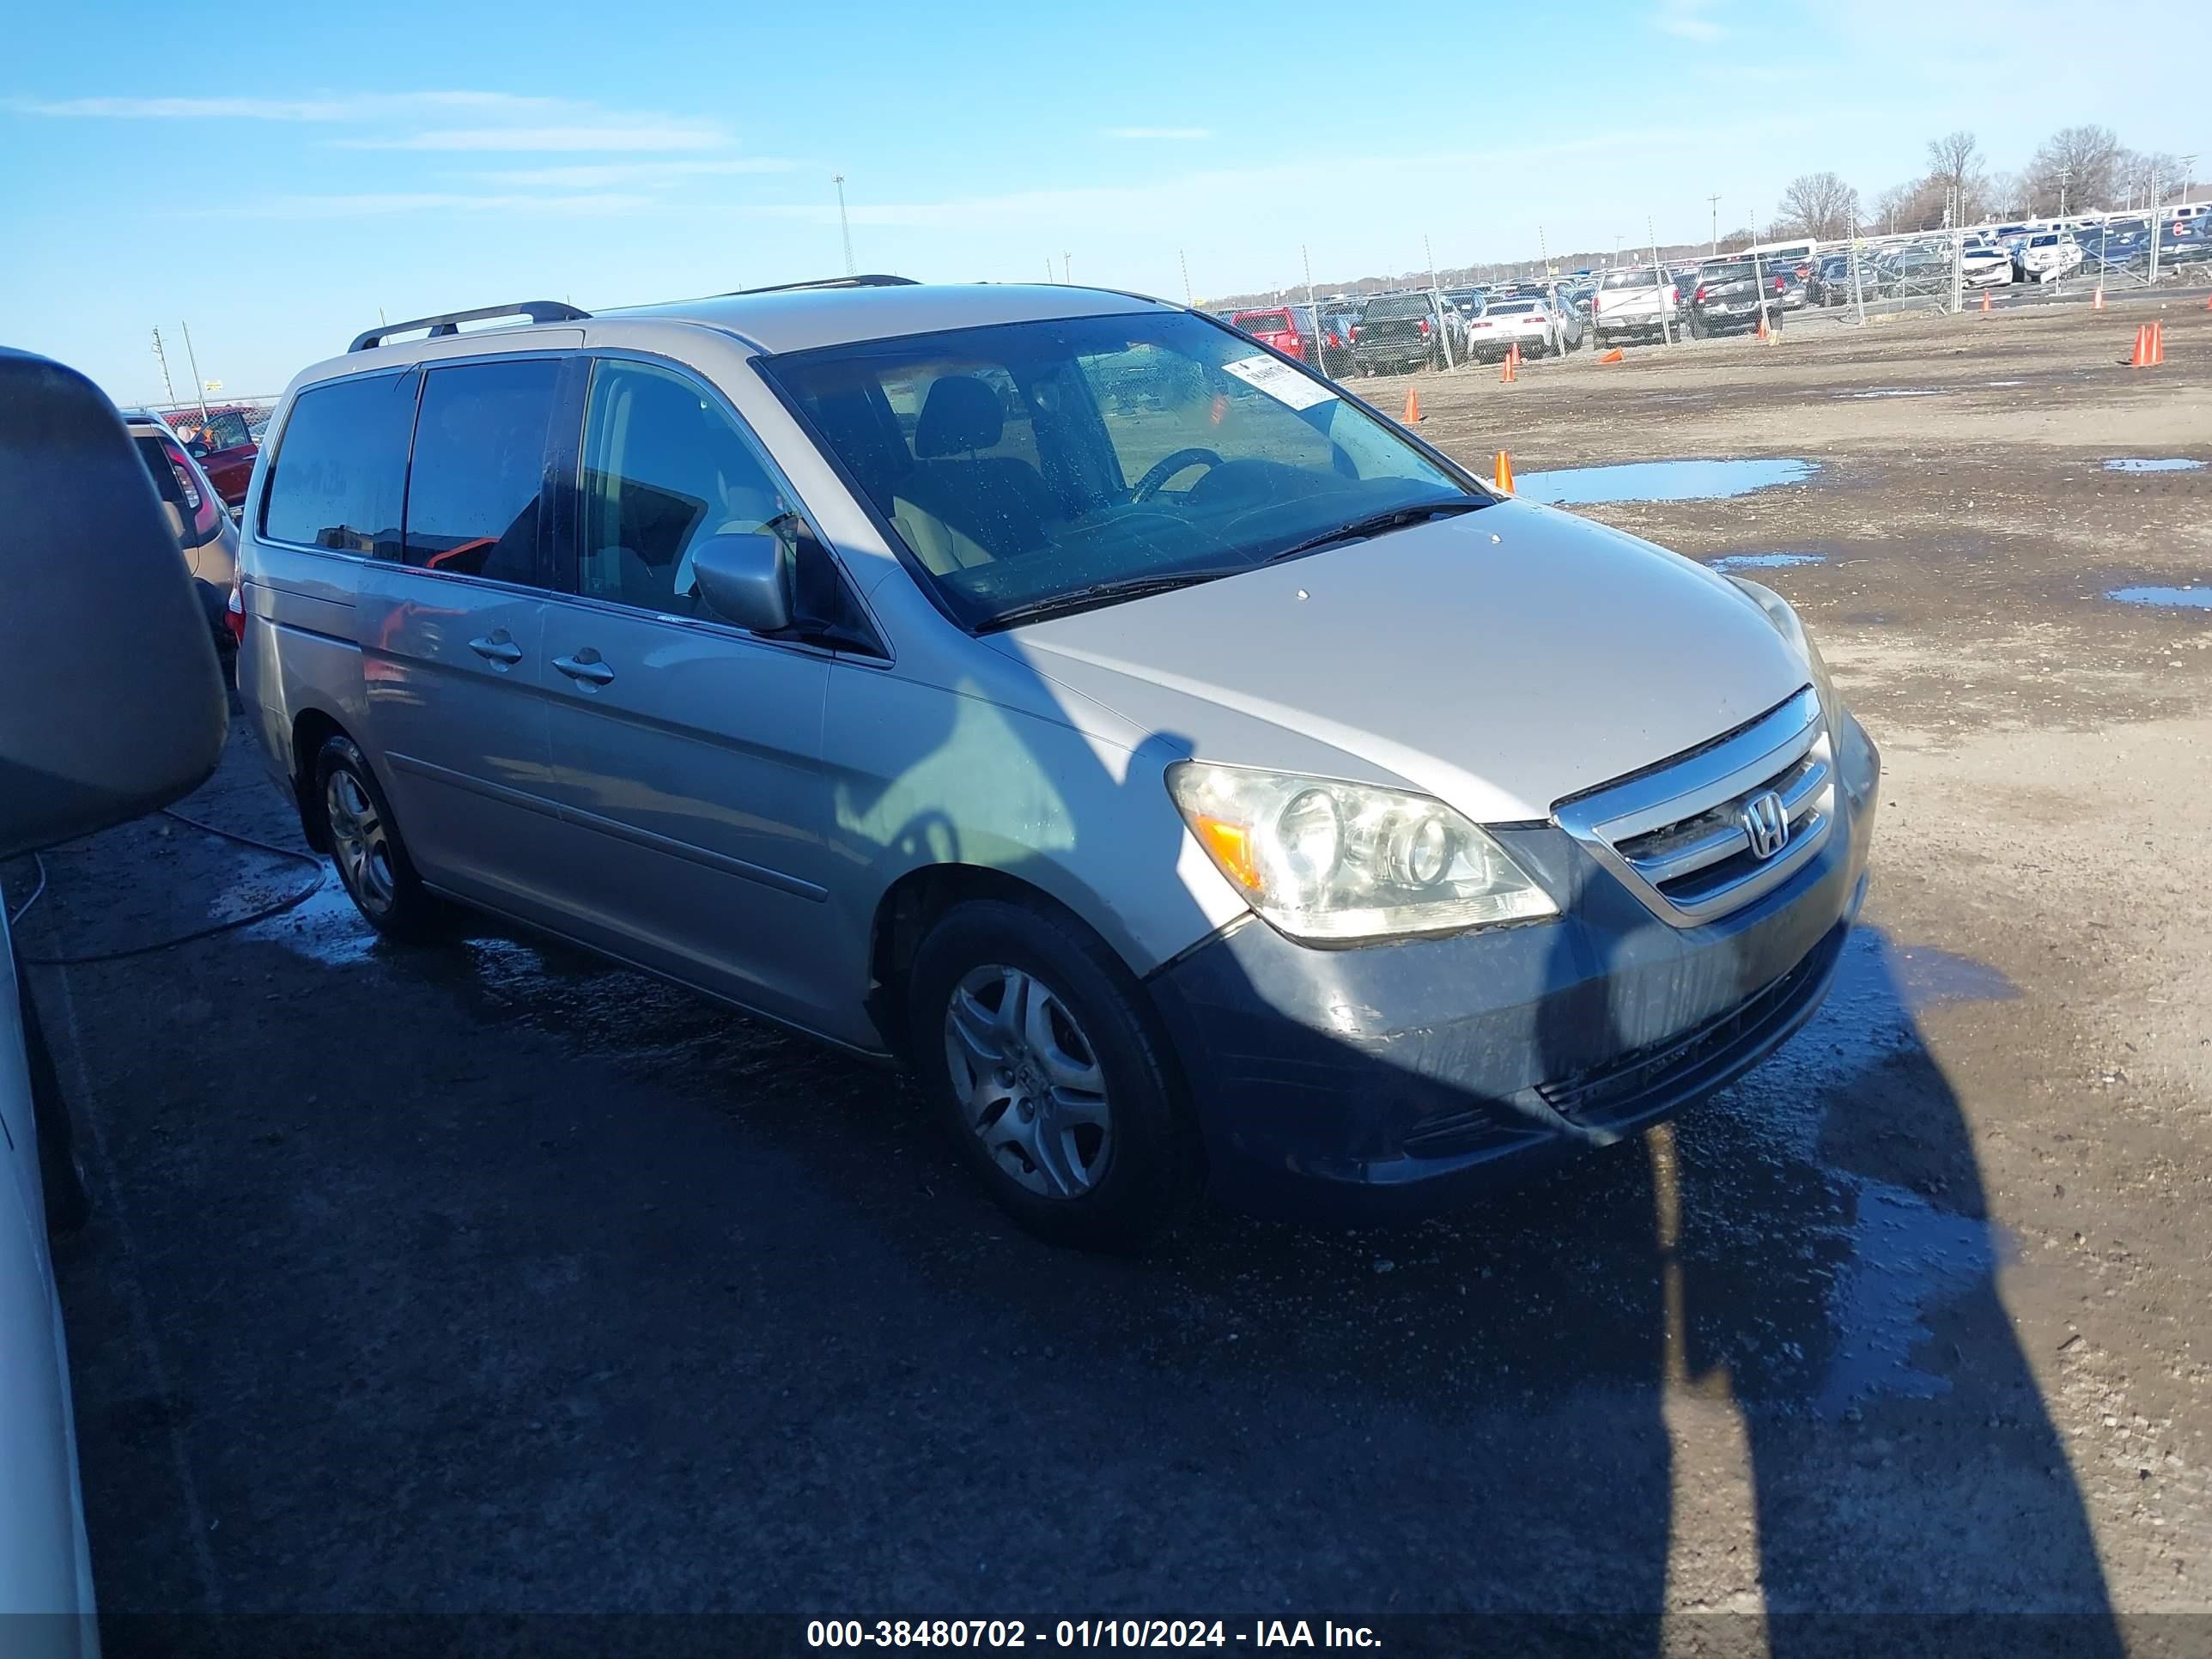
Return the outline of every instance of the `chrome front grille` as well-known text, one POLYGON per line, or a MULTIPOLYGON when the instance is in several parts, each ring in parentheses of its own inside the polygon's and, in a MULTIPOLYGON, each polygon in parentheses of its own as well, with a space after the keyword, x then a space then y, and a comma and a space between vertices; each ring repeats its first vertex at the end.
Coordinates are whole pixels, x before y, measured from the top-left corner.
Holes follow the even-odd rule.
POLYGON ((1818 852, 1832 828, 1835 803, 1833 758, 1816 693, 1809 687, 1762 717, 1713 744, 1559 805, 1555 820, 1580 842, 1656 915, 1676 927, 1691 927, 1724 915, 1784 883, 1818 852), (1770 791, 1779 799, 1779 813, 1768 815, 1765 828, 1771 835, 1776 817, 1789 828, 1780 848, 1761 857, 1753 841, 1760 826, 1756 802, 1770 791))

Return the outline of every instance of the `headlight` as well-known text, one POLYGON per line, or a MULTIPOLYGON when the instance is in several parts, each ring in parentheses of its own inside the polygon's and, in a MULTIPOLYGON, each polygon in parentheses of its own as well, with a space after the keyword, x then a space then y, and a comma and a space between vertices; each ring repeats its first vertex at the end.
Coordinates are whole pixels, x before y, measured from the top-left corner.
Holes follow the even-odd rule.
POLYGON ((1804 661, 1823 708, 1832 721, 1843 713, 1843 705, 1835 692, 1826 665, 1793 609, 1777 592, 1742 577, 1731 577, 1760 607, 1783 639, 1804 661))
POLYGON ((1169 769, 1170 791, 1200 845, 1258 914, 1293 939, 1338 942, 1458 930, 1552 915, 1557 908, 1492 838, 1452 808, 1428 796, 1356 784, 1188 761, 1169 769))

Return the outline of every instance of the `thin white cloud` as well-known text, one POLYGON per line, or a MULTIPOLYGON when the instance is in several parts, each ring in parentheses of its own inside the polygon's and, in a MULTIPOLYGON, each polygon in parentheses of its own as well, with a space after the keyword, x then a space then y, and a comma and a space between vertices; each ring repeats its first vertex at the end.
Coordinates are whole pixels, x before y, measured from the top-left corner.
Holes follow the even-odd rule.
POLYGON ((1707 14, 1713 9, 1714 0, 1662 0, 1652 22, 1660 32, 1697 43, 1710 43, 1720 40, 1729 31, 1707 14))
POLYGON ((1104 129, 1104 136, 1113 139, 1146 141, 1194 141, 1209 139, 1213 137, 1212 129, 1204 127, 1125 126, 1104 129))
POLYGON ((538 167, 490 170, 465 175, 485 184, 529 188, 591 190, 623 185, 660 186, 687 179, 714 176, 777 174, 796 170, 799 162, 780 157, 739 157, 718 159, 658 160, 601 164, 553 165, 538 167))
POLYGON ((398 214, 507 212, 575 216, 618 215, 655 205, 654 198, 633 193, 588 192, 552 195, 423 191, 278 196, 246 203, 194 210, 217 217, 294 220, 344 219, 386 216, 398 214))
POLYGON ((386 136, 339 138, 329 141, 331 147, 353 149, 459 152, 606 153, 691 150, 720 148, 730 141, 726 131, 707 124, 615 118, 557 126, 450 128, 386 136))
POLYGON ((720 123, 611 110, 588 101, 484 91, 434 89, 277 99, 246 96, 104 96, 56 100, 16 98, 0 100, 0 107, 40 117, 117 120, 241 120, 352 126, 360 131, 324 140, 332 149, 424 152, 605 154, 693 152, 722 149, 732 140, 720 123))
POLYGON ((58 100, 13 98, 0 101, 0 105, 21 113, 55 118, 126 119, 235 119, 303 123, 363 122, 436 112, 446 115, 534 116, 575 106, 565 100, 487 92, 434 91, 335 95, 299 99, 238 97, 93 97, 58 100))

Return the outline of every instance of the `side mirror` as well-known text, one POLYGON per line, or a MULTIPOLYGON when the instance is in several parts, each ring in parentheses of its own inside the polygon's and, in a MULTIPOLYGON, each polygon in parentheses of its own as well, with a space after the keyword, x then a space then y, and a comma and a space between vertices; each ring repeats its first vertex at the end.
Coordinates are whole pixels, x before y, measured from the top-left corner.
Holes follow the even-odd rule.
POLYGON ((776 633, 791 624, 793 567, 788 551, 781 538, 764 533, 720 533, 706 538, 691 552, 692 574, 697 594, 721 617, 757 633, 776 633))
POLYGON ((143 814, 190 793, 214 770, 227 734, 226 702, 210 627, 144 465, 110 401, 81 374, 33 355, 0 347, 0 500, 8 503, 8 533, 0 538, 0 589, 12 596, 0 611, 0 858, 91 832, 143 814))

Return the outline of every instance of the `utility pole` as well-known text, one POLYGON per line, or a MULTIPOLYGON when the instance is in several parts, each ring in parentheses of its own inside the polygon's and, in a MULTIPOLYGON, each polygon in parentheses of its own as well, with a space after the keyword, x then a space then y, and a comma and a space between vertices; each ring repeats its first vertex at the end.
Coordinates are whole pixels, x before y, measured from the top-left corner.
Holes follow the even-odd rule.
POLYGON ((1433 255, 1430 235, 1425 231, 1424 239, 1425 260, 1430 269, 1432 291, 1440 291, 1440 285, 1433 255))
POLYGON ((180 322, 193 378, 193 387, 204 423, 210 419, 204 396, 204 385, 198 366, 187 322, 180 322))
POLYGON ((1313 321, 1315 361, 1312 366, 1316 373, 1326 374, 1322 361, 1322 325, 1315 295, 1310 270, 1310 254, 1306 245, 1301 244, 1301 252, 1309 310, 1313 321))
POLYGON ((2195 163, 2199 159, 2197 154, 2190 154, 2180 157, 2183 169, 2182 191, 2182 205, 2188 205, 2190 199, 2190 192, 2195 163))
POLYGON ((1179 248, 1178 252, 1179 263, 1181 266, 1183 285, 1185 289, 1187 306, 1194 307, 1188 267, 1187 256, 1183 249, 1179 248))
POLYGON ((159 328, 155 326, 152 331, 152 349, 161 367, 167 403, 173 407, 175 401, 173 384, 159 328))
POLYGON ((2060 191, 2058 210, 2058 217, 2063 220, 2065 215, 2068 186, 2073 169, 2069 163, 2060 168, 2060 191))
POLYGON ((1047 284, 1053 284, 1056 282, 1050 257, 1048 252, 1045 259, 1047 272, 1047 284))
POLYGON ((1717 202, 1722 198, 1717 193, 1708 197, 1711 216, 1711 254, 1717 257, 1717 202))
POLYGON ((1063 251, 1062 258, 1063 283, 1072 283, 1072 254, 1066 251, 1063 251))
POLYGON ((848 277, 857 274, 851 240, 843 185, 846 179, 841 173, 832 176, 837 197, 845 273, 848 277))

